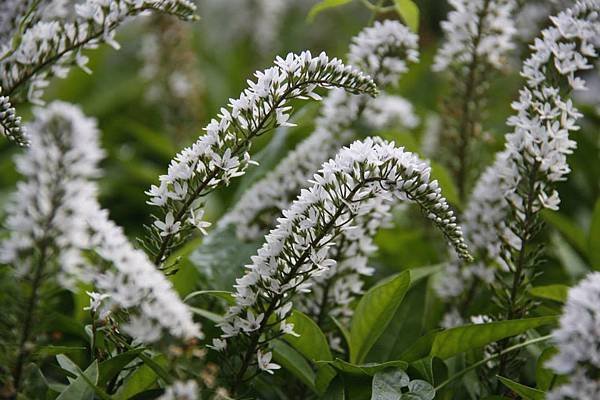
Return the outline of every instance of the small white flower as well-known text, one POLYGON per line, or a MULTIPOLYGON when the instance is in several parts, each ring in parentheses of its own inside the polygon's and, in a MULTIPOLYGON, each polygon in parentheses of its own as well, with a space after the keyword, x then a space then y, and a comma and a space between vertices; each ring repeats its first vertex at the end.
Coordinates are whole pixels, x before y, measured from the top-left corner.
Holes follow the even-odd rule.
POLYGON ((161 231, 160 236, 169 236, 175 234, 179 231, 181 226, 181 222, 175 222, 173 212, 168 212, 165 218, 165 222, 158 220, 154 221, 154 225, 161 231))
POLYGON ((272 358, 272 352, 267 352, 263 354, 261 350, 257 350, 258 367, 262 370, 270 374, 273 374, 275 370, 281 369, 281 366, 277 364, 270 362, 272 358))
POLYGON ((199 229, 202 234, 207 235, 207 233, 206 228, 211 227, 212 223, 205 221, 202 220, 202 219, 204 215, 204 210, 202 209, 191 209, 190 212, 191 215, 189 219, 189 222, 198 229, 199 229))

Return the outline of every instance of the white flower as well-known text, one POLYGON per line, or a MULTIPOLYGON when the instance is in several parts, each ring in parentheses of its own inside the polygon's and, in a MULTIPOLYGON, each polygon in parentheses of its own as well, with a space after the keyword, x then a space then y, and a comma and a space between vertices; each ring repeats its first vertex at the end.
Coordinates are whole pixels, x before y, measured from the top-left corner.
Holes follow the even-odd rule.
MULTIPOLYGON (((21 118, 15 114, 15 110, 10 103, 10 99, 6 96, 0 96, 0 135, 3 135, 20 146, 25 147, 29 144, 29 140, 21 125, 21 118)), ((0 95, 2 92, 2 88, 0 85, 0 95)))
POLYGON ((212 343, 212 345, 207 345, 207 347, 211 348, 217 351, 223 351, 225 350, 227 346, 227 342, 224 340, 217 338, 213 338, 212 343))
POLYGON ((158 398, 158 400, 199 400, 199 389, 196 381, 192 380, 186 381, 176 381, 171 385, 166 388, 165 393, 158 398))
MULTIPOLYGON (((415 155, 382 140, 368 138, 363 142, 358 141, 340 151, 335 158, 325 163, 319 173, 314 175, 311 188, 301 190, 300 195, 278 221, 278 226, 265 237, 265 243, 251 259, 252 263, 246 266, 247 271, 244 277, 237 280, 235 296, 236 304, 229 308, 223 321, 218 325, 223 329, 222 339, 235 340, 237 336, 260 337, 264 344, 280 333, 292 333, 292 328, 285 320, 291 311, 291 303, 295 294, 308 292, 316 283, 315 276, 328 274, 335 263, 332 257, 335 240, 351 239, 357 247, 366 244, 361 251, 351 247, 347 253, 357 255, 356 259, 347 259, 348 264, 358 260, 363 267, 366 257, 360 257, 369 251, 370 237, 375 233, 370 231, 368 222, 371 212, 388 213, 389 208, 381 204, 402 200, 415 202, 443 233, 461 258, 470 259, 455 217, 443 197, 436 181, 430 181, 430 168, 415 155), (276 317, 280 327, 276 331, 268 325, 260 323, 276 317), (356 229, 347 229, 347 225, 356 225, 356 229), (369 239, 362 239, 368 233, 369 239)), ((347 289, 350 293, 360 293, 361 284, 349 278, 339 294, 341 298, 347 289)), ((371 225, 373 231, 380 226, 376 223, 371 225)), ((256 349, 249 348, 248 352, 252 354, 256 349)), ((377 220, 386 220, 381 216, 377 215, 377 220)))
POLYGON ((166 236, 170 235, 175 234, 179 231, 181 226, 181 222, 175 222, 173 212, 168 212, 166 216, 164 222, 158 220, 154 221, 154 225, 161 231, 160 236, 166 236))
POLYGON ((281 366, 277 364, 270 362, 272 358, 272 352, 262 353, 260 349, 257 351, 257 355, 258 365, 259 369, 264 371, 270 374, 274 374, 274 370, 277 370, 281 368, 281 366))
MULTIPOLYGON (((221 109, 218 118, 212 120, 205 129, 206 133, 193 144, 176 155, 170 164, 167 173, 159 177, 160 185, 152 187, 147 193, 150 197, 149 204, 161 207, 165 215, 170 212, 174 215, 188 215, 190 205, 222 185, 228 185, 231 179, 243 175, 252 162, 249 153, 252 140, 275 127, 289 124, 290 100, 309 98, 316 87, 342 88, 353 93, 376 94, 375 82, 356 69, 344 66, 338 59, 330 59, 323 53, 314 58, 309 51, 298 54, 289 53, 285 58, 277 57, 273 67, 255 73, 255 81, 248 81, 248 88, 243 91, 238 99, 230 99, 228 107, 221 109)), ((161 228, 153 239, 165 251, 158 250, 153 255, 158 263, 163 262, 178 243, 173 243, 172 234, 161 228)), ((186 218, 174 219, 173 224, 180 223, 179 229, 192 222, 186 218)))
MULTIPOLYGON (((563 93, 545 76, 549 66, 555 66, 561 73, 565 84, 577 82, 573 79, 578 71, 588 69, 590 65, 589 59, 595 56, 600 35, 600 19, 598 2, 583 1, 551 18, 552 25, 544 30, 531 47, 533 52, 523 64, 521 74, 526 80, 525 87, 520 91, 519 100, 512 104, 515 113, 506 123, 514 129, 507 136, 504 150, 496 154, 494 163, 483 172, 476 184, 464 214, 466 241, 481 255, 488 264, 495 263, 507 271, 505 248, 519 249, 521 245, 519 227, 524 223, 526 202, 523 195, 531 197, 530 213, 538 214, 543 208, 557 209, 561 200, 555 188, 556 183, 565 180, 570 170, 567 159, 577 144, 569 138, 569 133, 580 129, 575 123, 582 115, 574 108, 568 92, 563 93), (522 191, 522 184, 535 171, 534 192, 522 191)), ((494 265, 489 265, 484 275, 494 271, 494 265)), ((474 273, 462 274, 473 277, 479 275, 474 273)), ((469 287, 471 281, 463 286, 469 287)), ((471 269, 477 266, 466 266, 471 269)))
POLYGON ((453 64, 468 65, 474 57, 479 57, 497 69, 502 69, 507 53, 515 47, 512 38, 516 32, 514 19, 512 15, 517 3, 513 0, 449 0, 454 10, 449 13, 447 20, 442 22, 441 26, 445 34, 446 40, 436 55, 433 68, 436 71, 443 71, 453 64))
POLYGON ((558 353, 545 365, 558 374, 568 376, 569 381, 555 388, 548 394, 548 398, 553 400, 564 399, 594 399, 600 397, 600 385, 594 375, 600 367, 600 273, 592 272, 576 286, 569 290, 568 298, 561 317, 559 328, 553 332, 553 339, 558 349, 558 353))
POLYGON ((101 294, 96 292, 92 292, 86 291, 86 293, 90 298, 90 305, 83 308, 83 310, 88 310, 94 313, 96 313, 101 305, 103 301, 109 297, 109 295, 105 294, 101 294))
POLYGON ((192 208, 190 211, 191 217, 190 215, 189 221, 192 225, 199 229, 202 234, 207 235, 207 233, 206 228, 211 227, 212 223, 205 221, 202 220, 202 219, 204 215, 204 211, 203 209, 199 209, 195 211, 192 208))

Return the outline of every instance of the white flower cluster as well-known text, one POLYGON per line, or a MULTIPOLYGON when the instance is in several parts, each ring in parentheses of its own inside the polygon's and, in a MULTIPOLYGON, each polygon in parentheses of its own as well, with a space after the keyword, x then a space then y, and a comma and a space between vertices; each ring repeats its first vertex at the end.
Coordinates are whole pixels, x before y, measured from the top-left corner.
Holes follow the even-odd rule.
POLYGON ((41 103, 41 96, 50 76, 65 77, 71 65, 76 65, 89 72, 87 65, 88 58, 82 53, 83 49, 95 48, 99 43, 104 42, 116 48, 118 44, 114 39, 114 29, 128 18, 150 10, 172 14, 184 19, 192 18, 196 8, 194 4, 188 0, 88 0, 76 5, 76 17, 71 21, 38 21, 27 28, 14 48, 12 41, 0 42, 0 54, 6 55, 0 62, 0 82, 9 96, 13 97, 18 92, 27 93, 28 100, 34 103, 41 103))
POLYGON ((129 310, 129 319, 123 324, 123 331, 135 339, 145 343, 151 343, 160 340, 166 331, 174 337, 188 339, 203 337, 199 325, 193 322, 191 311, 180 299, 169 280, 150 261, 144 252, 133 247, 123 232, 122 228, 118 226, 108 218, 108 212, 97 207, 88 211, 87 223, 90 234, 90 250, 95 252, 104 262, 111 266, 104 272, 92 274, 93 282, 101 293, 108 296, 102 303, 102 314, 113 308, 129 310))
MULTIPOLYGON (((0 134, 15 142, 21 147, 25 147, 29 145, 29 140, 21 124, 21 117, 16 115, 14 107, 12 107, 9 97, 5 96, 0 96, 0 134)), ((3 89, 0 86, 0 95, 3 89)))
POLYGON ((177 381, 172 384, 166 388, 165 393, 158 398, 158 400, 199 400, 198 390, 199 391, 196 381, 192 380, 186 381, 177 381))
POLYGON ((547 396, 547 400, 556 400, 595 399, 600 398, 600 382, 598 374, 600 367, 600 273, 594 271, 568 292, 568 298, 560 322, 560 327, 553 332, 553 339, 558 348, 558 354, 549 361, 546 365, 558 374, 568 375, 570 381, 553 389, 547 396))
MULTIPOLYGON (((335 158, 325 163, 319 173, 314 175, 312 187, 302 190, 298 198, 278 221, 278 226, 266 236, 266 242, 252 259, 252 264, 246 266, 248 272, 236 281, 235 305, 230 308, 220 326, 223 332, 222 339, 215 341, 214 347, 223 350, 234 337, 249 337, 257 339, 247 349, 245 360, 256 352, 258 358, 270 358, 270 353, 264 351, 265 344, 273 337, 282 334, 293 334, 293 326, 285 321, 292 308, 291 300, 294 294, 310 292, 312 284, 311 277, 324 273, 336 263, 331 257, 335 241, 361 234, 365 231, 357 227, 355 221, 377 210, 381 205, 398 201, 415 202, 444 234, 461 258, 470 259, 462 236, 462 232, 436 181, 430 181, 430 167, 415 155, 384 141, 368 138, 363 142, 358 141, 340 151, 335 158), (259 344, 257 338, 263 334, 267 335, 259 344), (269 336, 267 330, 275 331, 269 336)), ((259 362, 260 369, 269 370, 276 368, 267 363, 266 367, 259 362)), ((359 238, 353 238, 359 244, 359 238)))
POLYGON ((33 0, 3 0, 0 4, 0 58, 4 55, 4 51, 1 50, 4 44, 10 42, 18 29, 21 18, 29 8, 33 2, 33 0))
POLYGON ((249 81, 249 87, 236 99, 230 99, 228 108, 222 108, 218 119, 213 119, 205 129, 206 133, 191 146, 181 151, 170 163, 167 174, 160 177, 160 185, 151 187, 147 193, 150 197, 149 204, 160 207, 165 222, 155 221, 147 247, 154 254, 156 264, 162 263, 173 247, 177 244, 175 236, 183 236, 188 228, 193 228, 195 218, 201 218, 201 197, 223 184, 228 185, 231 179, 243 175, 251 161, 249 151, 252 139, 276 127, 289 125, 291 107, 288 102, 293 99, 320 98, 314 91, 317 87, 339 87, 353 93, 377 94, 375 84, 370 78, 354 68, 343 65, 339 59, 329 59, 324 52, 315 58, 307 51, 297 55, 290 52, 285 58, 277 57, 274 66, 263 71, 255 73, 256 81, 249 81))
MULTIPOLYGON (((402 99, 384 95, 384 100, 373 105, 379 98, 372 99, 365 96, 351 96, 341 90, 332 90, 324 100, 314 133, 301 143, 281 161, 275 169, 245 192, 234 208, 221 219, 220 226, 235 225, 238 237, 243 240, 253 240, 262 237, 272 226, 281 210, 288 208, 295 196, 322 164, 335 154, 341 147, 353 140, 352 125, 357 122, 362 115, 369 114, 370 121, 378 127, 385 122, 402 122, 408 127, 412 127, 417 120, 409 103, 403 103, 402 99), (381 116, 375 113, 382 112, 381 116)), ((418 37, 403 25, 396 21, 375 22, 373 27, 366 28, 353 40, 348 59, 371 75, 377 84, 384 87, 389 83, 395 83, 401 74, 407 70, 407 62, 418 62, 418 37)))
POLYGON ((15 158, 18 172, 24 176, 6 209, 8 217, 5 224, 11 235, 0 244, 0 262, 17 267, 16 273, 21 276, 32 273, 41 248, 49 259, 56 258, 60 266, 58 270, 59 281, 66 287, 72 287, 89 265, 81 258, 78 250, 88 245, 89 237, 85 220, 88 209, 96 194, 96 186, 91 180, 99 175, 98 163, 104 155, 100 149, 95 121, 85 117, 78 108, 63 102, 52 102, 47 109, 34 109, 35 119, 26 127, 31 134, 32 146, 15 158))
POLYGON ((447 20, 442 22, 441 26, 447 39, 436 55, 433 67, 434 71, 442 71, 455 64, 462 65, 467 65, 472 62, 475 56, 497 69, 501 69, 506 61, 506 55, 514 46, 512 38, 516 31, 514 20, 512 14, 516 7, 516 0, 449 0, 454 10, 449 13, 447 20))
POLYGON ((95 297, 103 304, 102 314, 114 305, 131 311, 131 319, 123 329, 137 340, 147 342, 159 340, 163 328, 174 336, 188 338, 200 336, 199 328, 193 321, 187 306, 179 299, 170 282, 151 263, 143 252, 134 248, 128 241, 122 230, 109 220, 107 211, 101 209, 97 201, 97 186, 92 180, 99 175, 98 163, 103 156, 99 143, 99 134, 95 120, 85 117, 79 108, 63 102, 53 102, 45 109, 35 108, 35 119, 27 127, 31 135, 32 146, 16 159, 17 170, 27 179, 21 183, 6 210, 8 215, 5 223, 11 235, 0 244, 0 262, 15 266, 17 275, 32 274, 43 257, 45 274, 53 267, 61 285, 72 289, 78 281, 93 282, 103 294, 95 297), (99 265, 94 265, 94 258, 86 258, 86 252, 94 252, 104 261, 99 265), (106 272, 99 271, 108 265, 106 272))
POLYGON ((484 259, 490 271, 479 268, 481 273, 468 274, 483 277, 493 273, 494 268, 489 262, 497 262, 502 268, 507 268, 503 252, 503 243, 508 248, 519 249, 521 245, 518 226, 524 222, 526 210, 534 214, 545 208, 557 210, 560 202, 559 196, 554 187, 556 182, 564 180, 570 171, 566 158, 575 146, 575 142, 569 139, 569 133, 580 128, 575 124, 580 115, 569 98, 562 98, 560 88, 553 85, 548 76, 553 74, 564 79, 571 90, 585 89, 585 82, 575 74, 593 67, 589 60, 597 56, 596 50, 600 44, 600 5, 594 1, 580 1, 574 6, 551 18, 552 26, 546 28, 532 46, 533 54, 525 61, 521 74, 526 80, 526 85, 520 92, 519 100, 512 104, 517 114, 509 118, 507 124, 514 127, 514 131, 506 135, 507 142, 504 150, 496 155, 495 162, 480 176, 464 214, 464 224, 467 241, 484 259), (524 204, 524 196, 531 198, 531 204, 524 204), (527 193, 523 193, 523 184, 529 187, 527 193))

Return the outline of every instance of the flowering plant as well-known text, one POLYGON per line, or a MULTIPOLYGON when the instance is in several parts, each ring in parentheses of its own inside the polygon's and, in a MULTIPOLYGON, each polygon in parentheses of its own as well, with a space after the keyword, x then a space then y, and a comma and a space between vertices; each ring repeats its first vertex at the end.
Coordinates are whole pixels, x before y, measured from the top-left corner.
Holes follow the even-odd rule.
POLYGON ((449 0, 443 9, 435 2, 413 0, 288 2, 277 0, 193 2, 189 0, 25 0, 0 3, 0 126, 2 159, 0 181, 0 399, 359 399, 599 399, 600 224, 597 71, 600 30, 600 7, 596 1, 449 0))

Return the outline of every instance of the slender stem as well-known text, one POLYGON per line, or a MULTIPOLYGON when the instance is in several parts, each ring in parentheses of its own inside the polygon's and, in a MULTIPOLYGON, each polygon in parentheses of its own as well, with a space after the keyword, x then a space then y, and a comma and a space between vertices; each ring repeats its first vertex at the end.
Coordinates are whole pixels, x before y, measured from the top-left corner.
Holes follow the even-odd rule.
POLYGON ((457 184, 459 195, 461 202, 465 200, 467 188, 467 177, 468 161, 467 156, 469 144, 474 134, 475 121, 472 120, 470 103, 474 101, 474 93, 478 85, 477 71, 479 60, 477 49, 482 36, 483 24, 489 4, 489 0, 486 0, 478 17, 477 33, 473 40, 471 57, 471 61, 468 67, 468 71, 465 94, 462 99, 462 108, 461 121, 459 129, 459 137, 457 155, 459 164, 456 173, 457 184))
MULTIPOLYGON (((508 300, 508 308, 506 311, 506 321, 520 316, 516 307, 517 298, 519 294, 519 288, 521 287, 526 261, 526 248, 530 239, 533 219, 534 215, 533 209, 535 177, 536 177, 538 166, 536 162, 533 166, 528 178, 528 185, 526 206, 524 212, 524 218, 522 226, 522 230, 520 235, 521 243, 513 275, 513 279, 510 291, 510 296, 508 300)), ((507 358, 504 354, 500 359, 498 374, 504 376, 507 366, 507 358)), ((505 339, 500 342, 500 350, 504 349, 510 343, 509 339, 505 339)))
POLYGON ((40 247, 40 252, 37 264, 36 262, 34 277, 32 284, 31 293, 28 299, 25 314, 25 319, 22 326, 19 343, 19 349, 14 371, 14 379, 15 391, 18 393, 21 383, 23 368, 28 355, 27 344, 30 339, 33 319, 39 295, 39 290, 43 280, 43 271, 46 260, 47 244, 43 243, 40 247))
POLYGON ((550 339, 553 334, 549 334, 514 345, 505 349, 500 352, 483 359, 460 371, 449 378, 436 387, 435 388, 436 393, 444 387, 453 381, 459 378, 468 372, 494 359, 524 347, 550 339))

